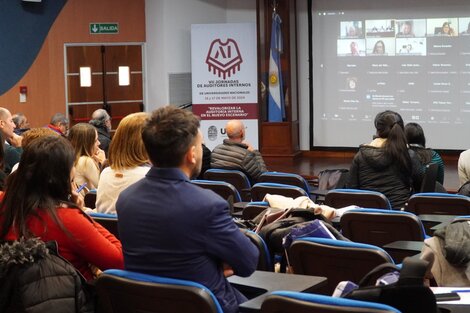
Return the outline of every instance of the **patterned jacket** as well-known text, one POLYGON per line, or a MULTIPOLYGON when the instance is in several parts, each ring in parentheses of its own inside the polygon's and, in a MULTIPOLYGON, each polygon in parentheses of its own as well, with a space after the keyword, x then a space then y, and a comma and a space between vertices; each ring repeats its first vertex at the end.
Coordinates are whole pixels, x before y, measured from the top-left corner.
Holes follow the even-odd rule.
POLYGON ((249 178, 252 182, 257 180, 261 174, 267 171, 265 163, 259 151, 257 150, 249 151, 246 144, 234 142, 227 139, 225 139, 223 144, 216 146, 212 152, 211 157, 211 168, 228 169, 232 169, 239 170, 247 174, 249 178))

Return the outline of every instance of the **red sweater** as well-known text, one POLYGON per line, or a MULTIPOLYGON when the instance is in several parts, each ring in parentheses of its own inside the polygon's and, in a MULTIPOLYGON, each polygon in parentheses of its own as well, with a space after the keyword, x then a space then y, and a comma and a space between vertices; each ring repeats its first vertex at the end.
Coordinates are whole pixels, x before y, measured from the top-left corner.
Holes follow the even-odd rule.
MULTIPOLYGON (((113 268, 120 269, 124 268, 122 245, 118 239, 98 223, 90 221, 80 209, 74 208, 58 208, 57 211, 58 216, 64 227, 70 234, 65 233, 44 210, 38 210, 39 215, 45 222, 46 226, 45 228, 43 222, 36 217, 32 216, 27 221, 28 229, 35 235, 45 241, 56 240, 58 245, 59 254, 66 259, 78 269, 88 281, 94 278, 89 266, 93 265, 102 270, 113 268)), ((17 236, 11 229, 7 236, 6 240, 16 240, 17 236)))

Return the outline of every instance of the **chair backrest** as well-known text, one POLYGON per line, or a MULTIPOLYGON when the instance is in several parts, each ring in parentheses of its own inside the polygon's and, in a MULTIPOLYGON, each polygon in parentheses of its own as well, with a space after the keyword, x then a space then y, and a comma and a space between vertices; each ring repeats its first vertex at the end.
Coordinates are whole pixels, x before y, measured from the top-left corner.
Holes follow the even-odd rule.
POLYGON ((211 291, 202 285, 194 282, 151 275, 121 270, 106 270, 96 281, 96 289, 102 313, 157 312, 179 313, 184 312, 213 313, 222 313, 221 306, 211 291))
POLYGON ((307 237, 295 240, 288 250, 289 261, 295 274, 300 274, 318 276, 323 276, 328 278, 328 285, 324 288, 322 293, 331 294, 340 281, 349 280, 357 283, 369 272, 378 265, 388 262, 394 264, 393 260, 387 252, 376 246, 360 243, 339 240, 320 238, 307 237))
POLYGON ((378 303, 354 300, 315 294, 289 291, 284 291, 275 291, 266 297, 261 306, 261 313, 282 313, 286 312, 307 313, 348 313, 352 312, 369 313, 400 313, 400 311, 390 306, 378 303))
POLYGON ((381 247, 389 243, 400 240, 411 241, 423 241, 425 237, 425 231, 423 225, 417 216, 408 212, 390 210, 376 209, 353 209, 345 212, 341 217, 340 221, 342 233, 344 236, 353 241, 375 245, 381 247))
POLYGON ((347 182, 349 179, 349 169, 326 169, 319 172, 318 177, 318 190, 329 190, 343 188, 345 187, 347 182))
POLYGON ((418 193, 411 196, 407 205, 406 210, 417 215, 428 214, 453 215, 470 215, 470 197, 455 194, 441 193, 418 193))
POLYGON ((426 165, 424 176, 421 185, 420 192, 435 192, 436 190, 436 186, 438 171, 438 164, 436 163, 431 163, 426 165))
POLYGON ((97 208, 96 207, 96 203, 97 193, 96 189, 92 189, 87 193, 85 194, 84 199, 84 206, 93 209, 97 208))
POLYGON ((117 225, 118 219, 116 214, 113 214, 97 213, 94 212, 89 214, 92 219, 97 222, 105 228, 117 238, 120 239, 117 225))
POLYGON ((268 248, 263 238, 254 232, 246 229, 241 229, 241 230, 259 250, 259 259, 258 263, 257 270, 266 271, 274 271, 273 260, 268 248))
POLYGON ((324 204, 330 206, 334 208, 340 208, 352 205, 356 205, 360 207, 370 208, 391 209, 391 205, 389 201, 385 195, 379 192, 366 190, 354 189, 333 189, 326 194, 324 204))
POLYGON ((250 201, 251 197, 250 193, 251 185, 250 181, 246 175, 246 174, 238 170, 216 169, 208 169, 204 174, 204 179, 214 181, 223 181, 232 184, 238 191, 243 201, 250 201))
POLYGON ((203 188, 212 190, 223 198, 230 202, 234 203, 242 201, 240 195, 238 191, 232 184, 225 182, 221 181, 201 180, 192 180, 191 182, 203 188))
POLYGON ((310 188, 306 180, 301 176, 297 174, 292 173, 278 172, 265 172, 258 178, 257 182, 261 182, 276 183, 290 185, 299 187, 303 189, 308 193, 310 193, 310 188))
POLYGON ((251 220, 257 216, 262 212, 269 207, 269 203, 264 201, 259 201, 255 202, 250 202, 246 204, 242 212, 242 218, 246 220, 251 220))
POLYGON ((283 184, 275 183, 256 183, 251 190, 252 201, 263 201, 266 194, 281 195, 287 197, 296 198, 302 196, 309 197, 309 194, 302 188, 295 186, 283 184))
POLYGON ((470 216, 458 216, 456 217, 455 217, 453 221, 450 223, 466 222, 470 222, 470 216))

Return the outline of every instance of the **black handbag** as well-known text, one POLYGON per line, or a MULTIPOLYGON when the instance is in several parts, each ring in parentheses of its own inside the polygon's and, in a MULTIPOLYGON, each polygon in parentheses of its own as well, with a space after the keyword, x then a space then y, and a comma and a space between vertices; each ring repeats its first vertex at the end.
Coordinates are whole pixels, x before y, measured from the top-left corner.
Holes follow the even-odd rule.
POLYGON ((350 299, 374 302, 388 305, 394 307, 404 313, 435 313, 440 312, 437 307, 436 298, 431 289, 424 285, 424 277, 428 267, 429 263, 423 260, 410 258, 405 258, 401 269, 392 264, 383 264, 375 268, 364 277, 359 284, 359 288, 351 291, 344 297, 350 299), (374 279, 389 271, 400 271, 398 282, 387 285, 371 286, 371 284, 376 284, 374 279))

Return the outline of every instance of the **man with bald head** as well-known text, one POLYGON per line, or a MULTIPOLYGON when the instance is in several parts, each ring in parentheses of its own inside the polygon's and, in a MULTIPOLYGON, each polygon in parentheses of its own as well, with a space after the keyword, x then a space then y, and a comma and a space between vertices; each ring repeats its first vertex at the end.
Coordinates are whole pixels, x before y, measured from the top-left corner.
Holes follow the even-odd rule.
POLYGON ((3 159, 4 167, 4 173, 9 174, 13 166, 20 161, 22 150, 20 147, 15 147, 8 142, 10 139, 13 142, 18 142, 15 139, 16 134, 13 132, 16 126, 13 121, 12 116, 9 110, 5 108, 0 107, 0 131, 4 141, 4 161, 3 159))
POLYGON ((230 169, 240 170, 246 174, 247 174, 251 181, 255 182, 263 172, 267 171, 265 163, 259 151, 254 149, 249 143, 245 141, 245 125, 239 120, 229 120, 226 125, 226 133, 229 139, 226 139, 212 151, 211 160, 211 168, 230 169))
POLYGON ((108 151, 111 140, 110 131, 112 127, 111 122, 111 118, 107 111, 103 109, 96 109, 92 115, 92 119, 88 122, 96 128, 98 135, 98 139, 100 142, 100 147, 105 153, 107 157, 108 151))

